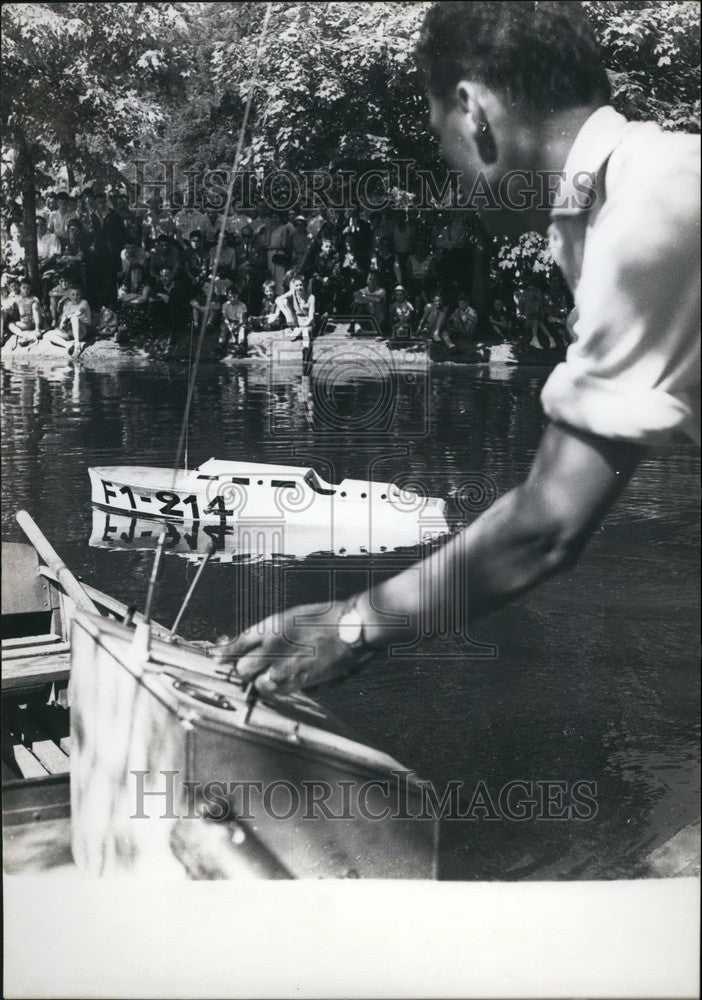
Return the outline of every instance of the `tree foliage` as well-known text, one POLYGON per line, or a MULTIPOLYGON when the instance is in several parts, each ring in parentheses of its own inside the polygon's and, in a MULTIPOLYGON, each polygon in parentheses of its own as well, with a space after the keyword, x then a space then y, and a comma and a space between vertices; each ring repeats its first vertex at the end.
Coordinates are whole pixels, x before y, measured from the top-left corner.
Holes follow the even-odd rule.
POLYGON ((29 154, 33 163, 48 170, 63 162, 81 168, 100 171, 134 148, 146 131, 158 130, 165 118, 164 101, 175 99, 189 69, 187 54, 183 47, 183 20, 176 7, 167 3, 7 3, 2 8, 2 52, 4 84, 0 106, 4 145, 29 154))

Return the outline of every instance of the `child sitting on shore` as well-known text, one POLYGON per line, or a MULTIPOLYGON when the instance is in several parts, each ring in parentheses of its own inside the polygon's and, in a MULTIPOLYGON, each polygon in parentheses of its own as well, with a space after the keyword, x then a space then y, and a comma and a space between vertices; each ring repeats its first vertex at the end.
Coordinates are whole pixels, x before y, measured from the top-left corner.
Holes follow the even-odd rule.
POLYGON ((263 282, 262 290, 263 292, 263 297, 260 316, 250 317, 250 328, 259 331, 267 330, 276 328, 280 325, 279 323, 273 324, 269 323, 270 318, 278 313, 276 302, 276 294, 275 283, 272 279, 268 279, 263 282))
POLYGON ((38 298, 32 294, 32 287, 29 279, 22 279, 19 285, 19 294, 16 300, 17 319, 8 324, 9 332, 15 336, 13 350, 18 346, 26 346, 40 339, 41 333, 41 312, 38 298))
POLYGON ((449 327, 451 335, 455 338, 463 340, 465 344, 473 341, 477 325, 477 313, 471 306, 467 295, 463 293, 458 296, 458 304, 456 309, 452 314, 449 321, 449 327))
POLYGON ((236 347, 246 347, 247 323, 247 307, 240 299, 240 290, 235 284, 228 287, 226 300, 222 307, 222 327, 219 339, 219 347, 225 352, 231 340, 236 347))
POLYGON ((394 339, 409 339, 412 334, 412 323, 415 311, 413 305, 407 298, 405 288, 401 285, 396 285, 394 292, 394 297, 390 307, 390 320, 394 339))
POLYGON ((92 320, 90 307, 86 299, 82 298, 82 289, 77 285, 72 285, 68 291, 68 300, 64 302, 59 323, 56 328, 48 331, 44 334, 44 338, 49 342, 57 346, 65 347, 68 354, 77 357, 83 349, 88 336, 92 320))
POLYGON ((418 335, 425 335, 436 343, 442 343, 451 350, 455 350, 455 345, 451 340, 446 326, 447 312, 441 295, 437 293, 425 307, 418 329, 418 335))
POLYGON ((7 324, 16 319, 18 314, 17 304, 20 294, 20 282, 18 278, 11 277, 8 282, 6 288, 3 285, 0 302, 0 320, 2 343, 5 343, 5 331, 7 324))

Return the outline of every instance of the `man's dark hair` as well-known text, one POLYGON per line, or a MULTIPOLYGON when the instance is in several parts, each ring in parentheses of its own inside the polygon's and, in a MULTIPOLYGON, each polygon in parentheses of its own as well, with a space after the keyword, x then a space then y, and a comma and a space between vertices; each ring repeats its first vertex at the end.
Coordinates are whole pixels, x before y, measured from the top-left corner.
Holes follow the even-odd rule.
POLYGON ((431 95, 445 100, 462 79, 481 83, 520 106, 538 111, 556 111, 571 107, 610 102, 610 86, 602 61, 600 49, 581 3, 562 0, 551 2, 485 0, 481 2, 437 2, 428 11, 417 47, 417 58, 431 95))

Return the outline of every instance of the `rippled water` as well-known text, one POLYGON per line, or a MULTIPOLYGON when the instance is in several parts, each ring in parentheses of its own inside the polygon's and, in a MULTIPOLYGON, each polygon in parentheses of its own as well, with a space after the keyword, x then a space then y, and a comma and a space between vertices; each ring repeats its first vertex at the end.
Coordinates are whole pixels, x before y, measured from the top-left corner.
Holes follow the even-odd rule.
MULTIPOLYGON (((342 687, 324 692, 320 699, 351 726, 359 738, 390 753, 441 788, 451 780, 463 781, 466 802, 481 781, 494 798, 507 781, 596 781, 597 816, 587 821, 452 820, 444 824, 441 873, 447 878, 612 877, 637 874, 643 855, 699 815, 697 622, 699 602, 698 451, 678 438, 645 462, 575 570, 474 627, 472 640, 426 640, 415 657, 379 663, 342 687)), ((347 369, 330 384, 325 379, 251 363, 237 367, 205 366, 199 374, 187 450, 191 467, 211 457, 315 466, 326 479, 405 477, 441 497, 462 484, 471 515, 524 477, 544 426, 538 398, 546 371, 438 366, 371 377, 374 372, 347 369)), ((13 512, 26 507, 76 574, 123 600, 143 606, 153 553, 125 545, 118 551, 88 545, 94 530, 87 470, 90 465, 173 464, 187 386, 185 368, 160 364, 144 370, 15 369, 2 371, 3 539, 20 540, 13 512)), ((287 565, 214 563, 208 567, 180 630, 192 639, 232 633, 273 610, 299 602, 349 594, 363 586, 372 567, 378 579, 407 562, 408 554, 389 552, 377 556, 313 557, 287 565)), ((172 555, 167 562, 153 613, 160 622, 171 623, 195 571, 194 562, 172 555)))

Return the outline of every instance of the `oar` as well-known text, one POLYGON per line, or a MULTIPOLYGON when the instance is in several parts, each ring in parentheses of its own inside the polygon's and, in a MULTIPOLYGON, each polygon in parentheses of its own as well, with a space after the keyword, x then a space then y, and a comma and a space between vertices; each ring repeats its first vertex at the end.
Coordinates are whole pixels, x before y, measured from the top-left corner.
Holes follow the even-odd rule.
POLYGON ((96 605, 83 587, 56 552, 33 519, 26 511, 20 510, 16 516, 17 522, 41 558, 52 571, 68 596, 73 600, 77 607, 90 612, 99 613, 96 605))

